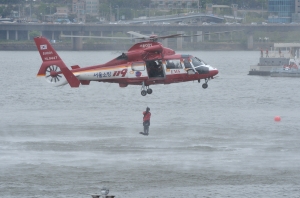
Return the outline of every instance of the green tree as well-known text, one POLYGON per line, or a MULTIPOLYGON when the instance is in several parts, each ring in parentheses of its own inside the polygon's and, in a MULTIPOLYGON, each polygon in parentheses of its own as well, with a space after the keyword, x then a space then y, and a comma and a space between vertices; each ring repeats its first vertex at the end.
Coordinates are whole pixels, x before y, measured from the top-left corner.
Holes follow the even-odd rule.
POLYGON ((36 37, 40 36, 40 32, 38 31, 30 31, 29 34, 30 39, 32 39, 36 37))
POLYGON ((23 0, 0 0, 0 4, 18 4, 23 3, 21 2, 25 0, 23 0))
POLYGON ((86 17, 86 21, 87 23, 98 22, 99 21, 95 16, 89 15, 87 13, 86 17))
POLYGON ((9 4, 8 6, 3 8, 3 10, 1 14, 3 18, 9 18, 11 14, 12 9, 13 11, 13 6, 9 4))
POLYGON ((139 9, 147 7, 149 7, 151 0, 100 0, 100 4, 106 4, 107 7, 112 6, 112 8, 114 8, 118 6, 121 8, 126 8, 139 9))
POLYGON ((74 19, 78 16, 75 14, 70 14, 69 13, 68 18, 71 22, 74 22, 74 19))

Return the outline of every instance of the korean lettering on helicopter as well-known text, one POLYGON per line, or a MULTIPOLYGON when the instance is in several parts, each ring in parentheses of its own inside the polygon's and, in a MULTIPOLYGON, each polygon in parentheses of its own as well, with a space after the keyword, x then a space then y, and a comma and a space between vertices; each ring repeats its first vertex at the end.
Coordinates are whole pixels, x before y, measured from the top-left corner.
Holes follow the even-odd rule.
POLYGON ((125 77, 126 73, 127 73, 127 69, 124 69, 120 71, 113 71, 113 75, 111 71, 105 72, 100 72, 94 73, 94 76, 98 78, 103 78, 115 76, 120 76, 121 74, 121 77, 125 77))
POLYGON ((98 72, 93 74, 95 75, 93 76, 96 76, 98 78, 102 78, 111 77, 111 72, 98 72))

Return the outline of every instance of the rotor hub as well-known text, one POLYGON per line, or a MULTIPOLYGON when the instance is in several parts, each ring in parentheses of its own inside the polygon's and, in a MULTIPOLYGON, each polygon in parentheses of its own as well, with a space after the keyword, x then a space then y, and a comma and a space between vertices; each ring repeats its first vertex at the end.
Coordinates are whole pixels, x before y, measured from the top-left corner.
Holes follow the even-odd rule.
POLYGON ((56 83, 60 81, 60 77, 61 78, 63 77, 59 74, 61 73, 60 68, 56 65, 51 65, 47 67, 45 72, 46 78, 48 81, 48 82, 52 83, 56 83))
POLYGON ((58 75, 56 71, 52 70, 50 73, 51 78, 52 77, 56 77, 58 75))

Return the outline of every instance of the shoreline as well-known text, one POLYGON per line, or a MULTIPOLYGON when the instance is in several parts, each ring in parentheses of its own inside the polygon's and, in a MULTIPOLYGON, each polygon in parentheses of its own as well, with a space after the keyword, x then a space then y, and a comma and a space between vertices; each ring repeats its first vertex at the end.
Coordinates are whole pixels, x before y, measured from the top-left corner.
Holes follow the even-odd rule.
MULTIPOLYGON (((253 49, 247 49, 246 44, 240 43, 214 43, 203 42, 199 43, 183 43, 182 49, 176 49, 176 43, 170 43, 167 47, 175 50, 176 51, 197 51, 195 50, 204 51, 237 51, 241 50, 246 51, 256 51, 260 49, 268 49, 274 46, 274 43, 257 43, 253 44, 253 49)), ((115 44, 117 43, 109 44, 110 43, 102 44, 96 44, 84 43, 82 51, 104 51, 113 50, 122 51, 126 51, 134 44, 115 44)), ((35 51, 37 50, 34 42, 30 43, 0 43, 0 51, 35 51)), ((55 43, 51 45, 58 51, 74 51, 71 43, 55 43)))

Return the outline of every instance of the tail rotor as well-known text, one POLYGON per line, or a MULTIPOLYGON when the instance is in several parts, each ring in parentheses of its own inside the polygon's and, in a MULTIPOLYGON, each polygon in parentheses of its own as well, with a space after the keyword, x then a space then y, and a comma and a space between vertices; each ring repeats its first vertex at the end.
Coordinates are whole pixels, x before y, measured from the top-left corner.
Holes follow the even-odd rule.
POLYGON ((51 65, 47 67, 45 72, 45 76, 46 80, 50 83, 55 83, 53 84, 60 82, 60 81, 62 78, 61 72, 62 73, 60 69, 57 65, 51 65))

